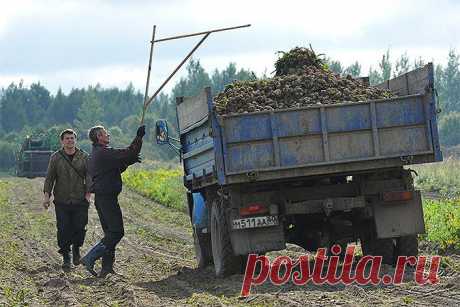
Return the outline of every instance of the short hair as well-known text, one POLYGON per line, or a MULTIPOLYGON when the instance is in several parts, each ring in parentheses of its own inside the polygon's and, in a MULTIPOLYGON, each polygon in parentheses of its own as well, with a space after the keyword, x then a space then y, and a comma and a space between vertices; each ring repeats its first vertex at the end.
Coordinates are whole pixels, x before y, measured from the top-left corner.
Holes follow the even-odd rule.
POLYGON ((75 131, 71 129, 66 129, 62 131, 60 135, 60 139, 62 140, 64 139, 64 135, 67 134, 72 134, 76 137, 74 138, 77 138, 77 135, 75 131))
POLYGON ((99 125, 97 126, 95 126, 89 129, 88 133, 88 137, 92 142, 94 144, 98 143, 98 139, 97 136, 99 133, 101 131, 105 129, 103 126, 99 125))

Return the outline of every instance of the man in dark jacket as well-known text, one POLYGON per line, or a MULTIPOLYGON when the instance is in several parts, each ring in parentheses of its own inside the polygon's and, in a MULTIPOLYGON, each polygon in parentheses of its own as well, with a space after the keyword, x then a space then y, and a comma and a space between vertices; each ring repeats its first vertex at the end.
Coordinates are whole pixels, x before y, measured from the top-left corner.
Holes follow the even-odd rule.
POLYGON ((124 230, 122 214, 118 201, 118 195, 122 189, 121 173, 129 166, 136 162, 140 162, 139 155, 142 145, 142 139, 145 134, 145 126, 138 127, 136 136, 129 147, 122 149, 115 149, 107 146, 110 142, 110 136, 103 126, 95 126, 89 130, 89 138, 93 143, 92 151, 88 163, 88 170, 92 180, 92 185, 91 190, 95 195, 95 204, 104 234, 104 238, 91 249, 81 260, 89 272, 95 276, 98 274, 94 271, 95 261, 102 257, 102 267, 99 277, 105 277, 108 273, 113 273, 113 265, 115 258, 115 250, 116 246, 124 235, 124 230))
POLYGON ((80 260, 80 253, 79 249, 83 244, 85 238, 86 228, 88 221, 88 211, 90 196, 90 179, 87 173, 87 164, 88 154, 76 147, 76 133, 70 129, 66 129, 61 133, 60 137, 62 148, 51 155, 44 187, 44 195, 43 206, 47 209, 50 203, 50 196, 53 191, 55 208, 57 229, 57 236, 59 251, 63 257, 63 269, 66 270, 70 269, 70 247, 72 246, 73 261, 74 265, 78 265, 80 260))

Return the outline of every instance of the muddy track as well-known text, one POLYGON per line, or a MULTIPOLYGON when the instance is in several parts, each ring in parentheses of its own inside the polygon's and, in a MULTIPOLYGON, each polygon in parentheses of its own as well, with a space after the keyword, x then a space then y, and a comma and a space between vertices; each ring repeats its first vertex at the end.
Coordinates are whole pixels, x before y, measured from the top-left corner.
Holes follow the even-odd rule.
MULTIPOLYGON (((361 306, 366 305, 444 305, 458 306, 460 302, 460 273, 453 271, 443 270, 440 284, 422 287, 410 282, 395 286, 323 286, 307 285, 300 288, 289 283, 279 287, 266 283, 254 288, 251 297, 239 299, 243 275, 235 275, 225 279, 217 279, 211 267, 199 271, 195 265, 193 245, 188 218, 185 213, 166 208, 132 191, 126 189, 119 197, 125 220, 125 236, 118 247, 115 268, 117 273, 104 280, 91 277, 80 265, 65 274, 61 269, 61 257, 57 252, 54 210, 47 212, 40 206, 43 179, 1 178, 9 182, 8 205, 14 213, 14 223, 17 230, 10 240, 18 241, 25 261, 16 271, 13 278, 32 281, 34 289, 25 299, 31 305, 96 306, 132 306, 211 305, 217 306, 228 305, 318 306, 333 305, 361 306)), ((95 208, 91 206, 87 236, 83 252, 103 236, 95 208)), ((301 253, 300 248, 290 247, 286 253, 295 257, 301 253)), ((3 296, 0 292, 0 306, 3 296)), ((269 254, 273 256, 283 252, 269 254)), ((459 257, 454 260, 460 262, 459 257)))

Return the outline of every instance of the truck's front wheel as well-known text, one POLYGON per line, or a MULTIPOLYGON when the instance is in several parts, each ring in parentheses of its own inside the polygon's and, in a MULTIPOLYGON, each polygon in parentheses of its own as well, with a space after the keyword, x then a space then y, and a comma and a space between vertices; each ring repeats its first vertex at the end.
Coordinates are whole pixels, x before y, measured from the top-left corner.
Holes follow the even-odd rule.
POLYGON ((212 253, 216 276, 221 277, 228 276, 232 274, 239 273, 242 265, 240 256, 235 256, 233 252, 227 221, 223 207, 220 200, 215 200, 212 205, 211 214, 211 233, 212 253))
POLYGON ((201 233, 201 229, 197 229, 193 228, 193 234, 195 251, 197 262, 198 268, 203 268, 210 264, 212 260, 211 249, 211 241, 210 237, 208 233, 201 233))

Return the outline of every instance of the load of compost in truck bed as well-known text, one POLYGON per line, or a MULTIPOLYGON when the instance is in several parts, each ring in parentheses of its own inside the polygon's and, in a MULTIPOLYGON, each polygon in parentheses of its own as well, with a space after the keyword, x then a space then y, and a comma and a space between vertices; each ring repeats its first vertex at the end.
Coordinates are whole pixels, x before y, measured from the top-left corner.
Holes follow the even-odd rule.
POLYGON ((275 63, 276 72, 274 78, 255 80, 237 81, 226 86, 225 90, 215 97, 216 110, 220 115, 233 114, 303 107, 315 104, 332 104, 344 102, 354 102, 395 97, 390 91, 367 85, 360 80, 354 79, 350 76, 341 76, 329 70, 320 55, 316 55, 312 48, 297 47, 287 52, 281 52, 281 56, 275 63))

